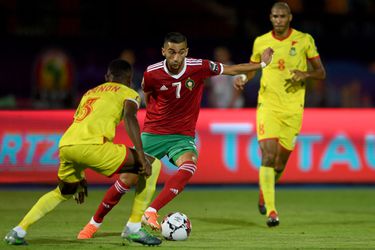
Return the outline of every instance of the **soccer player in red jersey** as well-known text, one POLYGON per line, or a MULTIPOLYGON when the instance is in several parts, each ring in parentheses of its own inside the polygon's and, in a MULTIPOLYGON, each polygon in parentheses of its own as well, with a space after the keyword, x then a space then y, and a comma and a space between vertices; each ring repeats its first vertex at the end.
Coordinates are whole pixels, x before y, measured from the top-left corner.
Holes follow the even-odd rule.
MULTIPOLYGON (((160 226, 157 220, 157 211, 163 207, 179 194, 180 194, 197 169, 198 154, 195 143, 195 128, 199 113, 205 79, 211 76, 223 74, 228 75, 236 75, 258 70, 265 67, 271 62, 273 51, 269 48, 265 49, 262 55, 260 64, 251 64, 225 65, 208 60, 187 58, 188 53, 187 38, 180 33, 173 32, 166 35, 162 49, 162 54, 166 59, 149 66, 145 72, 142 84, 146 103, 146 116, 143 131, 141 136, 145 152, 159 159, 167 155, 172 163, 178 167, 178 171, 167 180, 161 192, 147 209, 154 193, 160 169, 153 167, 152 175, 143 183, 139 180, 131 216, 121 236, 125 236, 141 227, 141 220, 152 228, 158 230, 160 226)), ((98 210, 87 226, 94 220, 98 229, 105 215, 112 207, 108 208, 105 213, 100 213, 104 210, 101 204, 98 210)), ((109 200, 117 199, 116 204, 121 197, 107 192, 103 200, 104 205, 109 200)), ((92 238, 92 234, 83 229, 77 237, 81 239, 92 238)), ((126 175, 125 173, 120 179, 126 175)))

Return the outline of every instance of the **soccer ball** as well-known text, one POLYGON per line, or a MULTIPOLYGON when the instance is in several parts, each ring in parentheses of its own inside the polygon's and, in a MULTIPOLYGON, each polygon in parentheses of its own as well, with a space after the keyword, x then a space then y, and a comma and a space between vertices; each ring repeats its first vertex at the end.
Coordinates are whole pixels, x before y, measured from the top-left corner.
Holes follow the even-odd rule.
POLYGON ((192 225, 188 217, 184 214, 180 212, 173 212, 175 213, 170 213, 163 218, 161 225, 161 232, 164 238, 168 240, 172 240, 177 241, 185 240, 188 238, 192 228, 192 225))

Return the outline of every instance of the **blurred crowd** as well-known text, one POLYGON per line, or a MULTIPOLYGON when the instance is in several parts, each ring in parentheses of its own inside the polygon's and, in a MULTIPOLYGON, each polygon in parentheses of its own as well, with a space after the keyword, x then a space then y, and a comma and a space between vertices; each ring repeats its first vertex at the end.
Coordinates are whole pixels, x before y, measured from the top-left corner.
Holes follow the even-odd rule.
MULTIPOLYGON (((32 81, 30 96, 17 96, 17 93, 10 93, 0 96, 0 109, 57 109, 74 108, 81 95, 88 89, 104 81, 105 68, 99 63, 94 53, 89 55, 85 60, 83 67, 78 69, 73 59, 61 49, 53 48, 44 51, 38 55, 31 70, 30 74, 32 81)), ((307 83, 306 102, 306 107, 374 107, 375 79, 375 65, 364 65, 349 61, 329 61, 325 63, 327 74, 327 79, 323 81, 311 81, 307 83)), ((249 84, 244 91, 237 91, 232 87, 235 76, 217 76, 207 79, 202 106, 210 108, 232 108, 255 107, 260 77, 260 72, 249 84)), ((148 65, 137 65, 136 54, 133 49, 124 49, 117 56, 130 62, 134 69, 133 86, 142 96, 141 84, 143 72, 148 65)), ((213 49, 210 59, 226 64, 233 64, 230 49, 222 45, 213 49)))
MULTIPOLYGON (((247 62, 251 53, 253 40, 256 36, 268 31, 271 27, 268 19, 269 9, 274 1, 268 0, 259 2, 235 0, 200 0, 174 1, 173 7, 168 0, 111 1, 107 2, 96 0, 40 0, 37 4, 32 1, 12 0, 2 0, 0 4, 0 33, 3 37, 0 52, 1 83, 0 88, 0 109, 56 109, 75 108, 81 95, 89 88, 103 82, 108 62, 117 57, 124 58, 134 66, 133 87, 141 93, 140 85, 143 73, 147 66, 163 59, 160 52, 163 36, 170 31, 179 31, 187 35, 190 49, 189 57, 210 59, 227 64, 247 62)), ((311 81, 307 84, 306 107, 375 107, 375 54, 373 48, 375 41, 375 0, 287 0, 293 13, 292 27, 313 34, 327 72, 327 79, 323 81, 311 81)), ((217 76, 207 80, 202 106, 213 108, 232 108, 255 107, 259 82, 259 74, 246 87, 245 91, 239 92, 232 88, 233 76, 217 76)))

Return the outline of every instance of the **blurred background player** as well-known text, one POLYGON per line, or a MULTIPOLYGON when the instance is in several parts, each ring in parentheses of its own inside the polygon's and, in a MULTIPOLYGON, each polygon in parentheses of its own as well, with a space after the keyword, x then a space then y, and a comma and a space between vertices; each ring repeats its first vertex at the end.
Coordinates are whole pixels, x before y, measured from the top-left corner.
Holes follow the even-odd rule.
POLYGON ((132 82, 131 87, 137 91, 141 98, 142 99, 143 92, 142 91, 141 84, 143 76, 143 70, 140 70, 140 69, 136 63, 136 54, 134 50, 132 49, 125 49, 121 51, 120 56, 119 58, 128 62, 129 62, 132 67, 133 73, 132 78, 132 82))
MULTIPOLYGON (((223 74, 228 75, 234 75, 256 70, 266 66, 271 60, 273 51, 269 48, 261 55, 262 64, 251 64, 225 65, 207 60, 187 58, 188 50, 186 37, 180 33, 172 32, 166 35, 161 52, 166 59, 149 66, 144 74, 142 85, 146 103, 146 115, 143 132, 141 136, 145 152, 159 159, 167 155, 171 162, 179 168, 177 172, 168 179, 160 193, 147 210, 145 211, 151 200, 155 190, 160 168, 153 168, 152 175, 143 183, 138 181, 138 186, 146 185, 142 191, 136 193, 131 215, 122 233, 123 236, 141 227, 141 220, 155 230, 160 228, 157 211, 167 204, 182 191, 197 169, 198 152, 195 143, 195 128, 199 113, 205 79, 211 76, 223 74)), ((108 213, 99 213, 102 208, 99 204, 99 208, 92 219, 85 228, 94 222, 102 222, 104 217, 108 213)), ((93 233, 84 229, 79 233, 78 238, 91 238, 93 233)), ((107 192, 102 202, 118 198, 116 205, 122 196, 116 196, 107 192)))
MULTIPOLYGON (((268 215, 267 225, 271 227, 279 224, 278 213, 275 206, 275 183, 280 179, 290 155, 294 147, 301 128, 304 108, 305 88, 305 82, 308 78, 321 80, 325 78, 325 72, 313 39, 309 34, 290 28, 292 16, 289 6, 283 2, 276 2, 271 9, 270 20, 273 26, 273 30, 255 39, 250 62, 255 64, 261 62, 261 52, 269 46, 275 50, 272 62, 267 68, 262 71, 257 110, 257 135, 262 155, 261 166, 259 172, 260 196, 258 205, 260 213, 268 215)), ((248 79, 252 79, 255 75, 251 71, 245 80, 237 77, 235 86, 242 90, 248 79)))
MULTIPOLYGON (((208 94, 208 106, 214 108, 240 108, 244 106, 244 99, 241 91, 233 88, 235 77, 230 75, 217 75, 219 76, 214 76, 209 79, 207 84, 209 89, 208 94)), ((231 54, 228 48, 223 46, 219 46, 214 49, 214 60, 220 63, 227 65, 232 65, 233 63, 231 60, 231 54)))
MULTIPOLYGON (((42 196, 17 226, 6 235, 4 240, 10 245, 22 245, 27 244, 25 240, 26 232, 30 226, 50 212, 58 205, 74 196, 79 204, 84 202, 84 196, 87 196, 87 187, 85 179, 84 170, 89 168, 107 177, 117 173, 128 173, 127 178, 116 182, 116 189, 123 193, 127 192, 131 186, 136 184, 138 179, 138 173, 147 177, 151 175, 151 168, 150 161, 160 165, 159 160, 144 155, 138 121, 136 116, 140 103, 139 95, 130 86, 132 71, 130 64, 123 60, 114 60, 110 64, 105 78, 107 82, 87 91, 82 98, 79 106, 74 116, 74 121, 62 137, 59 144, 60 162, 58 173, 59 182, 58 187, 42 196), (122 144, 114 144, 115 129, 123 118, 127 133, 136 149, 131 149, 122 144)), ((159 245, 162 241, 142 229, 126 238, 130 240, 135 239, 139 242, 149 245, 159 245)))

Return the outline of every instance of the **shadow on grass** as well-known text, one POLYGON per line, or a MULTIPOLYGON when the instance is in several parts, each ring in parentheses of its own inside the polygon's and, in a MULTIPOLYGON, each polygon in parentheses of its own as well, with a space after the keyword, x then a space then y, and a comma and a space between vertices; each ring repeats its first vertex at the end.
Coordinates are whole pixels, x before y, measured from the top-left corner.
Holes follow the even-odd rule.
MULTIPOLYGON (((46 246, 50 245, 52 250, 53 245, 63 245, 68 244, 74 246, 82 246, 82 247, 86 246, 95 245, 95 246, 100 245, 104 245, 119 246, 123 245, 123 241, 120 236, 116 239, 110 241, 106 240, 104 243, 104 241, 100 241, 94 240, 98 237, 96 237, 93 239, 83 240, 61 239, 57 239, 51 240, 51 238, 35 238, 31 240, 28 241, 29 245, 33 246, 34 245, 42 245, 46 246)), ((115 236, 119 236, 119 234, 117 233, 109 233, 112 235, 100 235, 99 237, 107 237, 115 235, 115 236)))
POLYGON ((227 225, 241 227, 261 227, 261 226, 252 222, 236 219, 217 218, 210 218, 198 217, 194 217, 193 220, 197 220, 208 223, 213 224, 227 225))
POLYGON ((70 240, 58 239, 53 239, 53 240, 50 238, 34 238, 31 240, 27 240, 28 244, 32 246, 35 245, 49 245, 66 244, 81 244, 83 245, 89 242, 87 241, 70 240))
POLYGON ((361 220, 355 221, 351 220, 345 221, 330 221, 326 220, 328 221, 305 221, 298 223, 289 223, 289 226, 301 226, 301 224, 309 226, 315 226, 334 225, 340 226, 354 225, 364 225, 369 224, 369 221, 367 220, 361 220))
POLYGON ((106 237, 116 237, 116 235, 119 239, 123 239, 121 237, 121 232, 99 232, 95 234, 95 238, 106 237))

